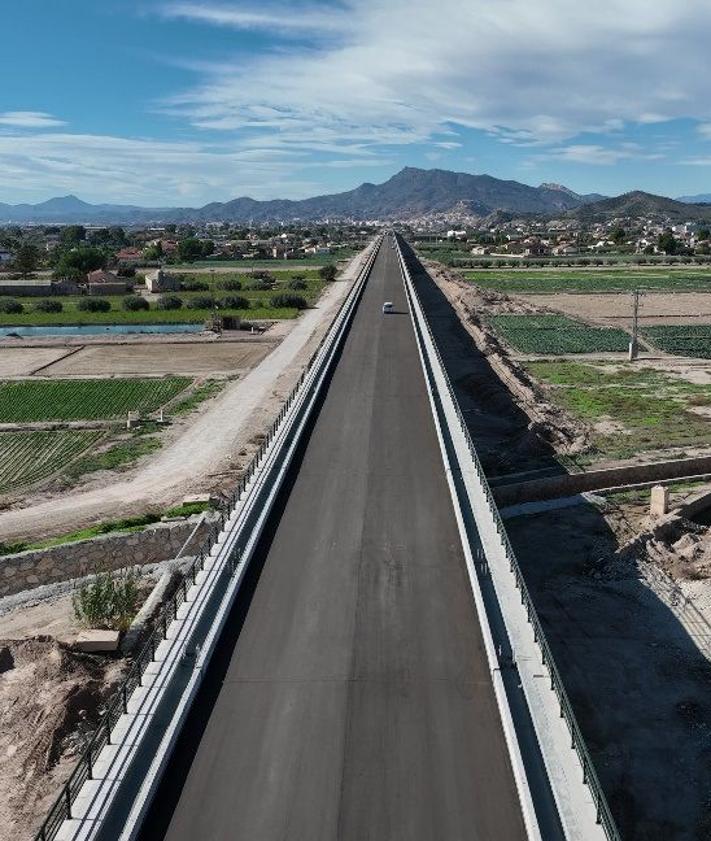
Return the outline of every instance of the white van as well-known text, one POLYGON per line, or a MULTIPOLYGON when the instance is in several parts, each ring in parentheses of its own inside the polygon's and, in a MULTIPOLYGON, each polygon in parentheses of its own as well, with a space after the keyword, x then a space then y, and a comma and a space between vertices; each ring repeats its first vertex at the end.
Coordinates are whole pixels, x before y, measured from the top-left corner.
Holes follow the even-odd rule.
POLYGON ((388 314, 393 312, 393 303, 388 301, 387 301, 383 303, 382 310, 383 314, 388 314))

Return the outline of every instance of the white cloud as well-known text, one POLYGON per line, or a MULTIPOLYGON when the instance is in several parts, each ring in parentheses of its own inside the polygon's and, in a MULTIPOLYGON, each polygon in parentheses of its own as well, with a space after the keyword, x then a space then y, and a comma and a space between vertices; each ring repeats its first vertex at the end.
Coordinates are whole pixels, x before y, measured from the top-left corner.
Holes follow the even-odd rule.
POLYGON ((277 138, 282 147, 296 135, 314 134, 314 144, 352 142, 365 146, 420 142, 453 125, 484 129, 515 145, 555 144, 586 132, 611 133, 633 122, 649 123, 683 117, 711 120, 711 103, 706 94, 707 45, 711 31, 711 5, 705 0, 658 0, 651 6, 644 0, 600 0, 595 4, 572 4, 567 0, 503 0, 494 4, 487 0, 439 0, 347 0, 326 12, 320 7, 295 8, 200 2, 167 4, 164 13, 216 24, 273 31, 289 28, 318 36, 309 47, 270 52, 205 75, 201 84, 168 102, 168 109, 204 129, 238 131, 246 127, 277 138))
POLYGON ((66 124, 64 122, 44 112, 28 111, 8 111, 0 114, 0 126, 7 126, 15 128, 20 128, 37 129, 58 127, 66 124))
POLYGON ((297 11, 294 7, 269 5, 254 9, 241 8, 234 5, 192 2, 171 2, 164 5, 162 12, 165 17, 183 19, 201 23, 246 30, 264 29, 281 33, 308 34, 343 32, 348 30, 348 21, 343 11, 325 6, 300 7, 297 11))
POLYGON ((275 184, 279 185, 278 193, 285 197, 299 197, 319 191, 318 180, 313 178, 306 160, 302 169, 299 152, 256 148, 240 149, 233 144, 211 144, 183 141, 166 141, 59 132, 40 133, 28 135, 0 132, 0 196, 12 195, 29 201, 47 198, 49 194, 73 192, 90 201, 126 202, 156 206, 175 205, 182 196, 186 203, 200 203, 248 194, 258 198, 274 198, 275 184))

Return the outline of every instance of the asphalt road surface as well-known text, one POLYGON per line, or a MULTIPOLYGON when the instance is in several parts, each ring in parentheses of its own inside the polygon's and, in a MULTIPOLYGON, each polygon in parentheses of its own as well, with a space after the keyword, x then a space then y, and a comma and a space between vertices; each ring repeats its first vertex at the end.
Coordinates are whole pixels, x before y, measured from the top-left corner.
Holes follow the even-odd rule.
POLYGON ((326 396, 280 516, 263 548, 263 564, 250 598, 234 616, 232 634, 224 641, 211 690, 200 701, 146 822, 143 837, 185 841, 483 841, 524 839, 525 831, 485 656, 395 251, 386 243, 381 249, 326 396), (383 301, 394 301, 395 314, 381 314, 383 301))

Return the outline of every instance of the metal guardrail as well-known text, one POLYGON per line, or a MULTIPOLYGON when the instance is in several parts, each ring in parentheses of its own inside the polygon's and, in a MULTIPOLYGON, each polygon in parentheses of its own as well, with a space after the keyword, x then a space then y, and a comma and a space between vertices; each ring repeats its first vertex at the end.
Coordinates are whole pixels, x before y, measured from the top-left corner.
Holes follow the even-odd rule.
POLYGON ((555 692, 559 702, 561 715, 565 720, 571 735, 571 747, 576 751, 583 770, 583 782, 590 788, 596 808, 597 821, 602 827, 609 841, 622 841, 587 747, 559 672, 519 564, 499 512, 455 393, 429 323, 424 313, 417 290, 411 280, 407 259, 403 254, 398 237, 398 248, 403 265, 410 278, 412 290, 422 310, 424 322, 442 370, 447 388, 457 415, 461 429, 465 437, 474 467, 484 492, 518 589, 537 643, 541 651, 543 665, 547 667, 551 680, 551 689, 555 692))
MULTIPOLYGON (((208 534, 189 568, 181 574, 174 595, 163 604, 153 623, 153 629, 134 661, 126 677, 110 701, 79 760, 35 836, 35 841, 54 841, 64 821, 72 819, 72 807, 84 783, 93 778, 93 768, 103 748, 111 743, 111 734, 120 717, 128 711, 128 700, 135 689, 142 685, 142 678, 150 663, 154 661, 158 645, 167 638, 170 623, 177 618, 179 608, 186 600, 189 587, 193 585, 232 513, 242 500, 252 479, 262 463, 270 445, 288 412, 297 398, 307 377, 331 333, 330 327, 324 334, 297 381, 265 435, 245 472, 220 512, 220 518, 212 524, 208 534)), ((359 272, 358 277, 370 271, 378 250, 376 245, 359 272)), ((332 321, 331 326, 337 323, 351 302, 350 294, 345 297, 332 321)))

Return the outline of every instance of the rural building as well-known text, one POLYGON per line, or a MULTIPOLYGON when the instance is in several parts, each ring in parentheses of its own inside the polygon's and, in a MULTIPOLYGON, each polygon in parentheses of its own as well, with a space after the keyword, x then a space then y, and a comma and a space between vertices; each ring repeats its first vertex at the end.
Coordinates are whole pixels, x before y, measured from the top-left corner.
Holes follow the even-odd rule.
POLYGON ((177 277, 166 274, 161 268, 147 274, 145 279, 147 291, 151 293, 159 293, 179 290, 180 286, 180 282, 177 277))
POLYGON ((89 295, 107 295, 126 294, 130 287, 128 282, 124 279, 103 270, 97 270, 89 273, 85 284, 86 290, 89 295))
POLYGON ((117 252, 116 258, 119 263, 127 265, 139 265, 144 262, 142 251, 135 248, 124 248, 117 252))

